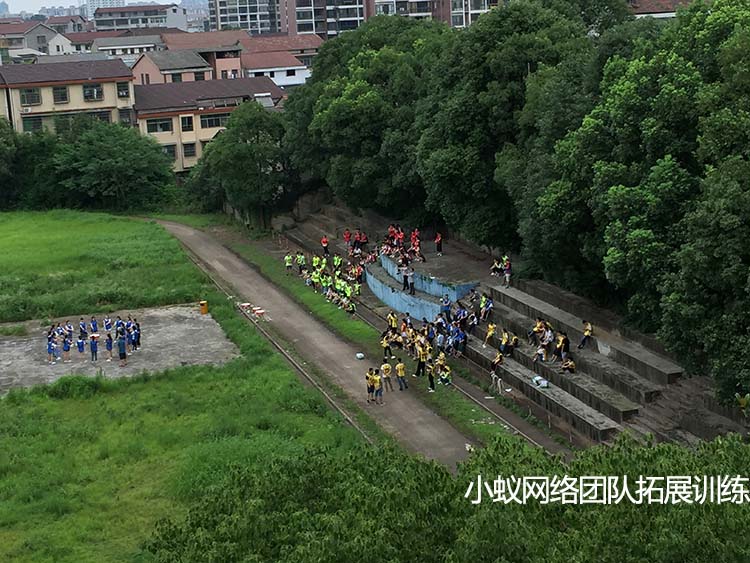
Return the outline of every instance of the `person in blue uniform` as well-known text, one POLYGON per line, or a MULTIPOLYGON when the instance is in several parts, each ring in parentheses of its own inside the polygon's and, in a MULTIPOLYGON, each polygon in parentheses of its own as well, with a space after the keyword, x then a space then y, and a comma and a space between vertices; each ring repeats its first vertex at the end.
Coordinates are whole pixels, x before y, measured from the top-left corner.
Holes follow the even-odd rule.
POLYGON ((56 363, 54 354, 55 350, 54 338, 47 338, 47 343, 48 365, 55 365, 56 363))
POLYGON ((108 314, 103 320, 105 330, 107 333, 111 332, 112 326, 112 321, 108 314))
POLYGON ((81 317, 79 323, 79 331, 81 338, 85 339, 88 335, 88 333, 87 324, 83 318, 84 317, 81 317))
POLYGON ((85 350, 85 340, 83 339, 83 335, 79 335, 79 337, 77 341, 77 347, 79 354, 83 354, 85 350))
POLYGON ((92 335, 89 346, 90 346, 91 360, 92 363, 97 361, 98 349, 98 338, 92 335))
POLYGON ((90 324, 91 332, 95 334, 96 333, 98 333, 98 323, 97 319, 93 316, 91 318, 90 324))
POLYGON ((66 334, 63 340, 63 363, 71 363, 70 356, 70 351, 72 343, 72 339, 66 334))
POLYGON ((113 339, 111 333, 108 332, 106 336, 105 344, 108 356, 106 360, 107 362, 111 362, 113 358, 113 339))
POLYGON ((127 364, 127 357, 125 335, 121 334, 118 339, 117 345, 118 347, 118 353, 120 361, 120 367, 125 367, 127 364))

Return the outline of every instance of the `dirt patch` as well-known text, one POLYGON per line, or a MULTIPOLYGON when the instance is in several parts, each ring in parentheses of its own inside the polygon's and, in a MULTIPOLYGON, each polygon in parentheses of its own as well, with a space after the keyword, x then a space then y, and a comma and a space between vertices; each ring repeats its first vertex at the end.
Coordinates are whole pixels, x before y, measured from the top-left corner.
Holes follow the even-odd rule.
MULTIPOLYGON (((0 337, 0 395, 8 392, 11 388, 50 383, 63 376, 72 374, 89 375, 101 374, 112 378, 130 376, 144 371, 155 372, 188 365, 222 364, 237 356, 239 352, 235 345, 228 340, 218 323, 209 315, 201 315, 196 306, 173 306, 164 308, 144 309, 111 314, 112 319, 119 313, 124 319, 128 313, 139 319, 142 332, 142 348, 129 356, 127 367, 119 367, 116 345, 113 353, 115 357, 111 362, 106 361, 108 354, 102 338, 99 346, 98 361, 92 364, 88 347, 82 355, 75 349, 70 352, 71 364, 58 361, 56 365, 47 365, 46 330, 37 328, 26 337, 0 337)), ((81 316, 90 320, 91 314, 69 316, 77 331, 78 320, 81 316)), ((40 325, 37 321, 28 325, 40 325)))

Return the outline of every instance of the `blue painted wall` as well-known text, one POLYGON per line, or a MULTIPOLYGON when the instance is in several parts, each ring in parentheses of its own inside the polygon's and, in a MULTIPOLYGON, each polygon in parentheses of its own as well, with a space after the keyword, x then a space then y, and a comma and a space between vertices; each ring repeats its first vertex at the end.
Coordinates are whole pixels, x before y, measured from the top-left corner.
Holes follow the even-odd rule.
POLYGON ((392 309, 401 313, 409 312, 411 317, 416 321, 421 321, 422 318, 426 318, 431 321, 440 313, 440 309, 439 305, 410 295, 402 291, 395 291, 388 285, 382 282, 368 272, 366 278, 366 282, 371 291, 384 303, 392 309))
MULTIPOLYGON (((451 301, 455 302, 468 294, 470 290, 479 284, 475 282, 460 284, 453 284, 416 272, 414 276, 416 290, 441 298, 447 293, 451 301)), ((400 283, 404 280, 398 271, 398 267, 395 261, 385 255, 381 255, 380 260, 382 266, 390 276, 400 283)))

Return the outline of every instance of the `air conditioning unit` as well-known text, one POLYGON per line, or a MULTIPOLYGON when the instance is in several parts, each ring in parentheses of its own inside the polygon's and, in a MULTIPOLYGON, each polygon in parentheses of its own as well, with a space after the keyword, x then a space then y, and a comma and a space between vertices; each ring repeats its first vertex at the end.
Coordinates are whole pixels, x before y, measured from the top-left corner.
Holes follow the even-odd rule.
POLYGON ((21 108, 21 113, 31 113, 32 109, 33 108, 21 108))

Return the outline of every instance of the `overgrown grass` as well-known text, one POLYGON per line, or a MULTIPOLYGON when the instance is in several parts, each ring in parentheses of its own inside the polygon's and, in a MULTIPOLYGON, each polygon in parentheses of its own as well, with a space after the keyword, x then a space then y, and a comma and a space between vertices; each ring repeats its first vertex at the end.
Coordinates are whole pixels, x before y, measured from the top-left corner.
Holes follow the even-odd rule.
POLYGON ((57 210, 48 212, 0 213, 0 253, 2 260, 0 271, 0 322, 64 316, 69 314, 101 312, 118 309, 195 301, 200 295, 206 278, 187 260, 178 242, 156 224, 104 214, 57 210))
POLYGON ((0 336, 25 336, 29 333, 26 327, 27 326, 19 324, 20 325, 4 325, 0 326, 0 336))
MULTIPOLYGON (((361 320, 353 317, 330 303, 303 284, 297 276, 288 276, 282 262, 266 253, 252 242, 232 244, 231 248, 241 256, 260 268, 261 273, 303 305, 317 318, 342 337, 359 347, 368 357, 370 362, 379 364, 382 359, 382 349, 379 344, 379 331, 361 320)), ((437 386, 438 392, 428 393, 426 377, 420 380, 408 377, 410 389, 418 394, 424 402, 450 421, 458 428, 485 443, 505 432, 495 419, 478 406, 455 390, 437 386)), ((402 358, 412 374, 416 364, 404 353, 402 358)))
POLYGON ((307 446, 328 447, 334 453, 343 451, 360 442, 359 436, 329 409, 320 395, 303 387, 289 368, 218 293, 209 294, 213 315, 242 352, 242 356, 223 367, 185 367, 150 376, 113 380, 78 377, 65 378, 49 386, 13 391, 0 404, 0 560, 98 562, 148 559, 138 548, 160 517, 182 513, 188 503, 195 501, 225 478, 232 464, 261 467, 278 456, 304 456, 307 446))
POLYGON ((220 213, 202 214, 185 214, 161 213, 153 214, 153 213, 148 216, 154 219, 158 219, 185 224, 194 228, 201 229, 221 225, 232 225, 232 220, 229 216, 220 213))

